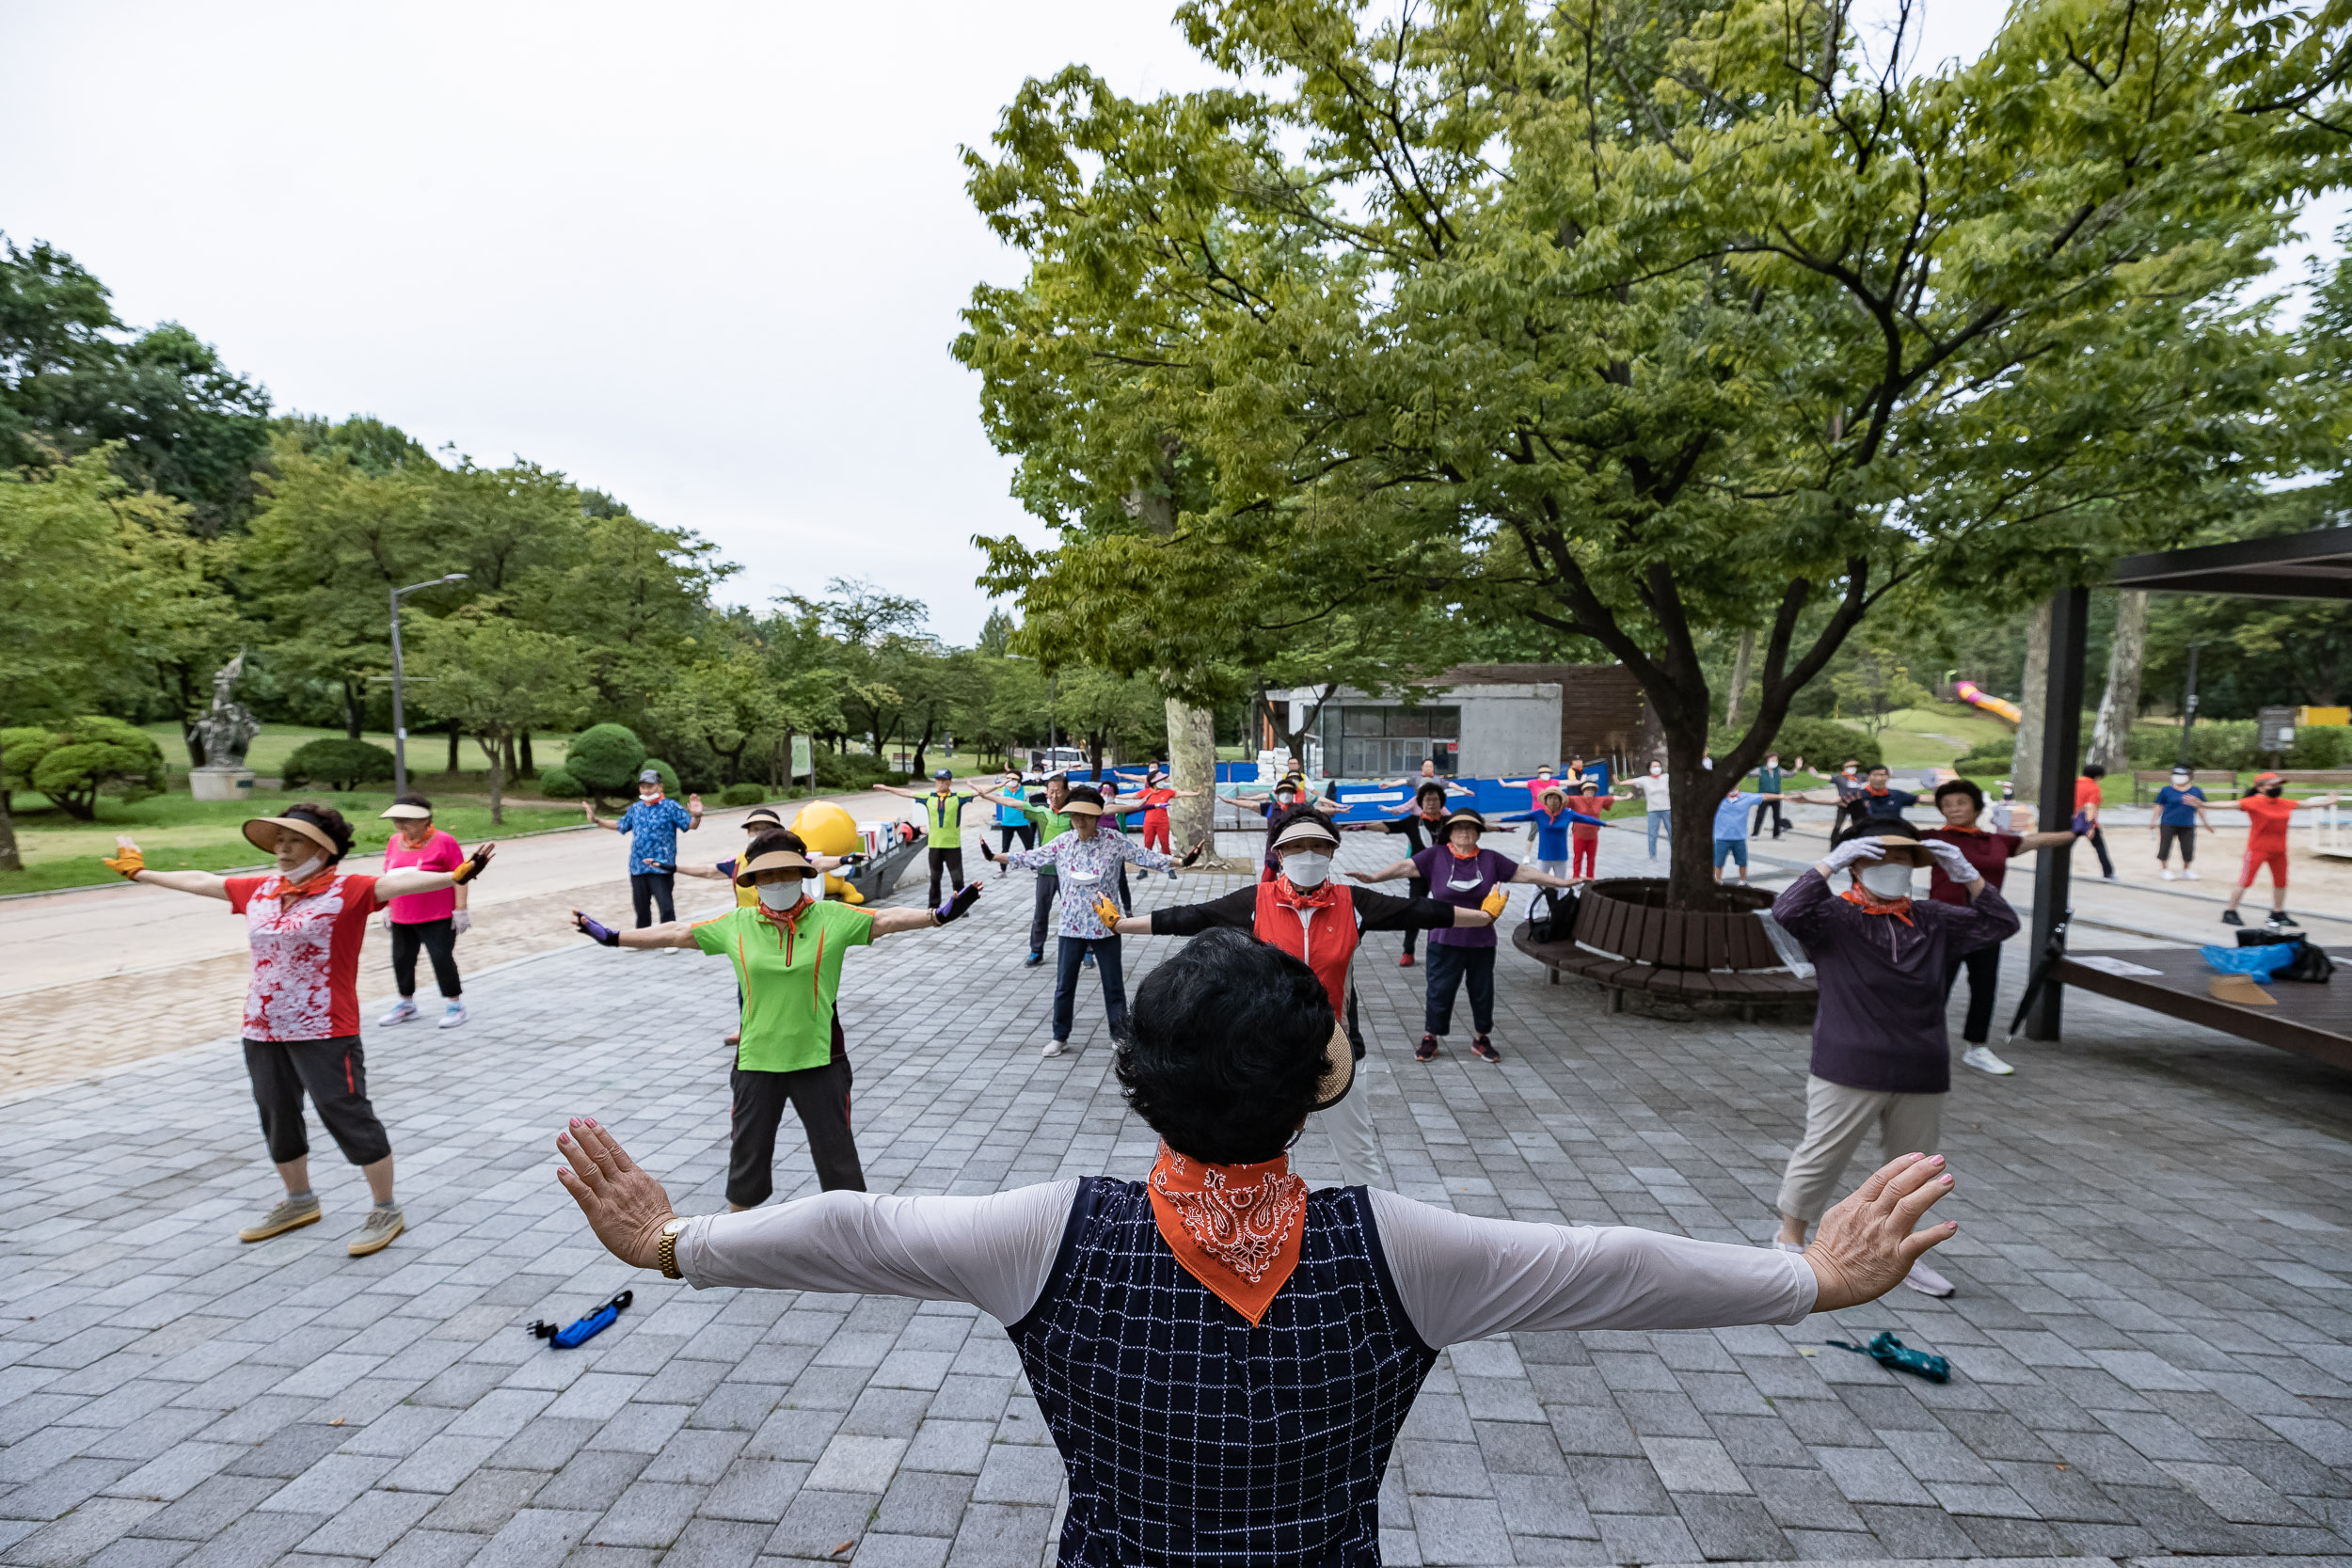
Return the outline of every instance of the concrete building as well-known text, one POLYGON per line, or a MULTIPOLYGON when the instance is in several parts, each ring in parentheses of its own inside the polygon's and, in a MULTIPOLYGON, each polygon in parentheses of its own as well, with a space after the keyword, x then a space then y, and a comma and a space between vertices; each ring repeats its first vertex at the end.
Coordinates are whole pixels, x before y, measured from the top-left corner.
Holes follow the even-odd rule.
MULTIPOLYGON (((1356 779, 1394 777, 1417 770, 1423 759, 1435 759, 1439 772, 1465 777, 1518 776, 1575 755, 1608 760, 1620 768, 1663 752, 1663 742, 1635 679, 1620 665, 1459 665, 1438 676, 1427 700, 1413 705, 1398 696, 1376 696, 1343 688, 1331 693, 1312 718, 1308 757, 1301 759, 1311 775, 1356 779)), ((1321 688, 1271 692, 1270 699, 1285 705, 1292 729, 1309 721, 1321 688)), ((1263 746, 1279 749, 1284 742, 1269 717, 1262 714, 1263 746)))

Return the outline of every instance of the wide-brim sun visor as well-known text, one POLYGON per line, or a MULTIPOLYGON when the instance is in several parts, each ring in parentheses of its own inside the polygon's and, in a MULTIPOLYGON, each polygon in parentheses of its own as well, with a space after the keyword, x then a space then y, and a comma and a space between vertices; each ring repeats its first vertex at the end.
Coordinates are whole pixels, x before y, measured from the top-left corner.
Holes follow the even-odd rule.
POLYGON ((1443 825, 1444 832, 1448 834, 1457 826, 1470 825, 1484 832, 1487 826, 1482 813, 1470 810, 1457 810, 1448 815, 1443 825))
POLYGON ((1917 868, 1931 865, 1934 859, 1920 841, 1906 835, 1890 833, 1876 836, 1884 850, 1881 863, 1899 864, 1917 868))
POLYGON ((378 815, 381 818, 404 820, 430 819, 433 814, 429 808, 410 803, 396 803, 378 815))
POLYGON ((1319 1112, 1329 1108, 1344 1098, 1352 1085, 1355 1069, 1353 1047, 1343 1024, 1337 1023, 1327 1046, 1326 1067, 1318 1085, 1313 1109, 1319 1112))
POLYGON ((1337 832, 1319 819, 1300 818, 1285 826, 1276 838, 1274 847, 1277 850, 1310 843, 1338 847, 1341 842, 1337 832))
POLYGON ((248 819, 243 825, 244 835, 258 848, 274 855, 278 847, 275 830, 284 829, 294 831, 315 843, 329 861, 338 858, 340 853, 331 835, 317 824, 298 818, 284 816, 248 819))
POLYGON ((759 872, 776 870, 795 871, 803 879, 818 875, 818 870, 804 855, 789 850, 773 850, 751 858, 739 864, 734 880, 739 886, 752 886, 759 872))
POLYGON ((1104 807, 1100 803, 1078 800, 1066 800, 1058 809, 1059 814, 1068 816, 1099 816, 1104 814, 1104 807))

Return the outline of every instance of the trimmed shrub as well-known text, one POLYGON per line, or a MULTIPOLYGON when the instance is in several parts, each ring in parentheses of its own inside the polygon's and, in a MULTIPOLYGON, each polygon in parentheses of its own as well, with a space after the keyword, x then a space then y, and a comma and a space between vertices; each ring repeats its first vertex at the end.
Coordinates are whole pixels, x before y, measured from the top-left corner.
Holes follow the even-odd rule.
MULTIPOLYGON (((647 757, 641 763, 637 771, 641 772, 647 768, 655 770, 660 776, 664 793, 670 798, 682 800, 683 792, 678 776, 668 763, 659 758, 647 757)), ((628 788, 633 793, 636 786, 636 779, 633 773, 628 788)))
POLYGON ((585 798, 586 792, 576 778, 564 768, 557 766, 542 769, 538 775, 536 784, 537 791, 542 797, 551 800, 580 800, 585 798))
POLYGON ((395 776, 395 760, 391 751, 373 743, 340 737, 323 737, 304 743, 289 756, 283 769, 283 783, 289 790, 309 784, 325 784, 339 791, 349 791, 360 784, 389 781, 395 776))
POLYGON ((614 723, 599 723, 583 731, 570 742, 563 768, 581 787, 584 793, 612 797, 634 793, 637 775, 645 764, 647 752, 639 736, 628 727, 614 723))
POLYGON ((28 787, 44 795, 70 816, 86 821, 94 819, 97 798, 102 792, 135 800, 158 792, 167 776, 166 763, 154 740, 139 728, 105 716, 80 716, 53 730, 10 730, 1 752, 10 788, 28 787))
POLYGON ((742 782, 725 785, 720 796, 720 804, 728 807, 747 806, 761 803, 766 798, 768 793, 765 787, 755 783, 742 782))

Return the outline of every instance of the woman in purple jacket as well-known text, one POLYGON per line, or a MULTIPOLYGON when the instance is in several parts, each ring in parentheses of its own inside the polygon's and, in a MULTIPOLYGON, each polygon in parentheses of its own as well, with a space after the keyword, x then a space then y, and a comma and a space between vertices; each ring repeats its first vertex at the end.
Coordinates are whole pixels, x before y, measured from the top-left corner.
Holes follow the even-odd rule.
MULTIPOLYGON (((1936 1148, 1950 1076, 1944 978, 1951 956, 2007 940, 2020 926, 2016 914, 1955 847, 1891 833, 1849 839, 1779 894, 1772 916, 1804 945, 1819 984, 1804 1140, 1790 1156, 1777 1200, 1782 1222, 1775 1246, 1798 1253, 1872 1122, 1888 1155, 1936 1148), (1967 896, 1963 905, 1912 898, 1914 870, 1937 865, 1967 896), (1831 882, 1851 871, 1852 886, 1837 891, 1831 882)), ((1951 1295, 1952 1283, 1922 1261, 1914 1264, 1903 1283, 1932 1296, 1951 1295)))

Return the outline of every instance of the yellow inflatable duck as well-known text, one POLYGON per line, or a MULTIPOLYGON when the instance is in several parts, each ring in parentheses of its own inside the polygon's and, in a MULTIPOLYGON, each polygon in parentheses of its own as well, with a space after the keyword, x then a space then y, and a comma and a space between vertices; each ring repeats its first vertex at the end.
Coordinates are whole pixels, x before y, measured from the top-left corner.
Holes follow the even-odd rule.
MULTIPOLYGON (((860 851, 864 846, 855 821, 843 807, 829 801, 816 801, 801 809, 790 827, 815 853, 836 856, 860 851)), ((865 903, 865 898, 857 889, 837 876, 828 874, 823 879, 824 895, 837 896, 853 905, 865 903)))

